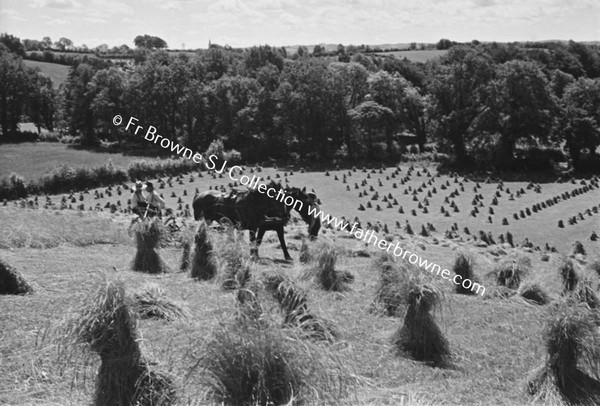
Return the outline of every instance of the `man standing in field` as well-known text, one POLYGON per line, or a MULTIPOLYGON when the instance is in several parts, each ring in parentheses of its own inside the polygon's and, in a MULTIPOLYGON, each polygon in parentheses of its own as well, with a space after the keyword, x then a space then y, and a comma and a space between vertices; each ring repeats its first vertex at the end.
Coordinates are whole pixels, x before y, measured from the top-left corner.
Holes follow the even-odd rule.
MULTIPOLYGON (((316 214, 320 212, 320 208, 317 203, 317 197, 315 193, 311 192, 310 192, 308 193, 307 194, 308 200, 307 200, 309 207, 310 208, 314 208, 314 213, 316 214)), ((316 216, 312 216, 310 220, 310 223, 308 229, 310 234, 310 230, 312 230, 317 220, 316 216)), ((316 236, 311 235, 309 238, 312 241, 316 239, 316 236)))
POLYGON ((146 192, 147 190, 146 200, 150 208, 156 211, 159 216, 161 215, 161 211, 165 206, 165 202, 155 191, 152 182, 146 182, 146 192))
POLYGON ((143 192, 143 185, 141 181, 137 181, 135 184, 135 189, 131 199, 132 212, 139 216, 143 216, 148 204, 146 197, 143 192))

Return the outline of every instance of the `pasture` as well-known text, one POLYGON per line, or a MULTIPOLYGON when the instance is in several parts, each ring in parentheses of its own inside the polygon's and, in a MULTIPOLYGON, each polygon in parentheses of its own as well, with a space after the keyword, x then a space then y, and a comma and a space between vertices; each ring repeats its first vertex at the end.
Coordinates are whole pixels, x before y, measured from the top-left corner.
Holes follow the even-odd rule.
POLYGON ((69 72, 70 67, 65 65, 53 63, 30 60, 24 59, 23 62, 26 66, 31 68, 38 69, 44 75, 52 79, 53 88, 57 89, 64 83, 66 82, 69 72))
POLYGON ((432 59, 442 56, 447 53, 447 50, 439 50, 436 49, 432 50, 417 50, 395 51, 377 53, 377 55, 390 55, 395 57, 399 59, 407 58, 410 62, 424 63, 432 59))
MULTIPOLYGON (((392 353, 390 337, 402 323, 402 317, 387 317, 371 312, 378 281, 378 270, 372 266, 380 251, 341 232, 323 227, 318 240, 331 242, 340 252, 336 267, 355 276, 347 292, 325 292, 303 276, 312 265, 300 263, 298 257, 306 227, 296 215, 286 230, 287 243, 295 263, 284 263, 275 233, 267 233, 260 249, 261 258, 252 267, 251 281, 259 280, 266 273, 278 270, 304 290, 311 310, 330 321, 341 332, 337 343, 318 345, 340 361, 352 388, 339 404, 366 405, 419 405, 517 405, 532 401, 525 391, 528 374, 545 356, 542 333, 545 319, 551 314, 551 306, 537 306, 517 295, 502 298, 492 271, 497 262, 514 252, 531 259, 532 269, 524 281, 539 283, 554 302, 561 298, 562 287, 558 267, 577 239, 582 242, 589 256, 579 258, 582 267, 591 262, 600 243, 589 239, 593 231, 598 231, 599 187, 589 179, 560 180, 552 183, 506 182, 439 175, 433 166, 404 164, 399 167, 312 172, 297 168, 251 168, 256 175, 316 191, 324 212, 351 222, 357 215, 364 230, 370 222, 381 238, 386 234, 427 259, 451 270, 458 250, 466 249, 475 255, 475 273, 486 288, 485 296, 457 295, 451 282, 429 274, 423 276, 428 283, 439 285, 443 293, 442 310, 436 320, 449 343, 452 356, 450 367, 433 367, 392 353), (478 231, 490 232, 496 244, 481 244, 478 231), (498 240, 509 231, 514 236, 515 248, 498 240), (418 235, 427 222, 436 228, 427 236, 418 235), (408 235, 404 229, 408 221, 416 235, 408 235), (546 243, 559 252, 545 251, 546 243), (519 246, 527 237, 531 246, 519 246)), ((205 350, 213 331, 223 322, 236 318, 236 293, 224 289, 215 281, 195 281, 179 269, 182 247, 174 243, 158 250, 170 272, 152 276, 129 270, 136 249, 126 230, 132 216, 117 209, 126 207, 131 194, 124 185, 65 196, 38 197, 37 209, 25 208, 28 202, 10 202, 0 209, 0 221, 7 231, 0 236, 0 257, 20 271, 35 290, 34 295, 0 297, 0 402, 13 405, 90 403, 99 359, 84 364, 82 358, 65 358, 64 349, 51 340, 60 321, 76 312, 80 302, 92 294, 102 276, 123 281, 129 294, 150 281, 161 286, 168 297, 191 313, 188 320, 140 320, 142 352, 174 378, 180 399, 178 404, 211 404, 199 370, 193 368, 194 360, 205 350), (111 203, 117 210, 110 214, 111 203)), ((234 182, 225 174, 193 173, 176 178, 151 179, 170 207, 182 215, 197 190, 220 188, 234 182)), ((280 317, 275 301, 264 300, 263 309, 272 319, 280 317)), ((218 243, 225 244, 219 231, 212 229, 210 235, 218 243)))
POLYGON ((104 164, 110 159, 116 166, 126 167, 131 162, 140 157, 128 156, 118 153, 97 153, 79 149, 70 148, 68 144, 39 142, 35 143, 7 144, 0 145, 0 175, 5 176, 15 172, 27 180, 36 180, 56 167, 66 165, 73 167, 96 166, 104 164))

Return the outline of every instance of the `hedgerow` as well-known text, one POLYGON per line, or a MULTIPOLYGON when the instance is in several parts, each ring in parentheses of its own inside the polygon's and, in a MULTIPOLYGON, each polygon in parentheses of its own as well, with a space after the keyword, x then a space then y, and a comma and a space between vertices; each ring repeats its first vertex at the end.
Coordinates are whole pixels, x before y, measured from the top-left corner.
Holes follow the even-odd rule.
POLYGON ((74 168, 67 165, 60 165, 36 181, 25 182, 22 176, 13 173, 0 179, 0 200, 12 200, 26 197, 31 194, 55 194, 94 188, 124 183, 130 181, 161 176, 173 176, 184 173, 188 173, 197 168, 196 164, 190 160, 174 159, 165 159, 163 160, 137 160, 130 163, 126 169, 115 165, 110 160, 105 164, 94 167, 84 167, 74 168))

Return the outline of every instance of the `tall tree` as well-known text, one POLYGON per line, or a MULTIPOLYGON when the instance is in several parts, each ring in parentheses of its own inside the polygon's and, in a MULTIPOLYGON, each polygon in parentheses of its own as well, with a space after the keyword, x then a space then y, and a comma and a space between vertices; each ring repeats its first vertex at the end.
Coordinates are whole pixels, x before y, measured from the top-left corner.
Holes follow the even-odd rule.
POLYGON ((123 98, 126 85, 126 75, 122 70, 113 67, 98 71, 87 86, 87 94, 92 101, 90 107, 92 109, 94 117, 94 124, 97 129, 98 135, 111 140, 119 140, 119 128, 112 124, 112 119, 115 114, 123 113, 124 109, 124 102, 123 98))
POLYGON ((31 93, 34 86, 32 82, 36 80, 37 73, 25 67, 21 59, 13 53, 8 52, 7 48, 2 44, 0 44, 0 124, 2 131, 2 136, 7 137, 16 135, 22 116, 26 111, 28 103, 31 99, 31 93))
POLYGON ((581 163, 582 153, 587 151, 592 161, 596 156, 596 150, 600 143, 600 79, 591 79, 581 78, 567 86, 560 104, 560 113, 556 129, 564 141, 574 166, 578 170, 583 169, 581 163))
POLYGON ((514 60, 499 66, 498 71, 498 78, 494 83, 495 96, 493 102, 494 128, 500 133, 502 150, 505 164, 512 162, 515 145, 519 140, 526 143, 536 140, 546 141, 552 128, 553 111, 555 107, 554 101, 550 94, 548 81, 536 63, 514 60))
POLYGON ((336 115, 339 117, 340 130, 348 155, 350 159, 354 158, 355 153, 352 138, 352 125, 348 112, 359 104, 363 102, 369 90, 367 81, 369 74, 364 66, 355 62, 347 63, 343 63, 333 62, 328 65, 328 71, 330 72, 331 88, 339 102, 339 110, 336 115))
POLYGON ((367 157, 370 160, 377 160, 375 145, 386 138, 394 121, 394 114, 392 110, 377 103, 371 100, 367 100, 349 111, 349 115, 354 125, 355 131, 358 137, 366 145, 367 157))
POLYGON ((9 51, 19 56, 24 57, 25 55, 25 50, 24 46, 19 38, 15 36, 8 34, 4 33, 0 35, 0 44, 4 44, 9 51))
POLYGON ((433 66, 434 77, 430 84, 429 88, 432 99, 431 113, 435 118, 435 127, 439 142, 443 146, 447 144, 451 145, 457 163, 467 164, 469 160, 466 151, 466 143, 478 126, 481 120, 488 110, 489 86, 495 74, 492 63, 487 56, 471 49, 460 47, 453 47, 448 53, 443 64, 433 66))
POLYGON ((97 69, 91 65, 86 63, 82 63, 72 68, 65 84, 63 109, 67 116, 69 128, 72 135, 81 135, 81 144, 87 146, 93 146, 98 145, 99 141, 96 135, 93 109, 92 104, 95 95, 88 91, 88 86, 96 73, 97 69))
POLYGON ((160 49, 167 48, 167 44, 162 38, 146 34, 144 35, 139 35, 135 37, 134 41, 134 45, 139 48, 156 49, 160 49))

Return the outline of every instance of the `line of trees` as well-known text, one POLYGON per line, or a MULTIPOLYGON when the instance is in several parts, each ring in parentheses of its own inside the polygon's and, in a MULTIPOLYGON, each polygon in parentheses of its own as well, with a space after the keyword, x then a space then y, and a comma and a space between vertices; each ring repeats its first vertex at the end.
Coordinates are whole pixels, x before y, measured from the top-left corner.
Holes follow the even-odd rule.
MULTIPOLYGON (((511 167, 528 151, 543 148, 566 149, 576 169, 587 169, 596 159, 596 150, 600 142, 600 54, 599 47, 580 43, 482 44, 475 42, 468 45, 453 45, 443 57, 420 65, 392 57, 357 54, 338 59, 297 53, 291 58, 280 48, 265 46, 236 50, 215 46, 191 56, 183 54, 171 55, 164 51, 146 51, 129 70, 90 61, 79 61, 71 70, 67 82, 59 92, 45 94, 43 114, 34 115, 31 104, 9 116, 14 120, 6 126, 5 104, 0 104, 3 137, 15 131, 15 117, 27 115, 42 127, 54 128, 79 138, 82 144, 94 146, 102 140, 115 143, 126 149, 148 148, 143 139, 111 124, 113 115, 136 116, 143 123, 157 127, 161 134, 202 152, 215 140, 222 140, 228 149, 236 148, 247 161, 277 159, 342 161, 362 159, 371 161, 395 159, 404 151, 402 143, 412 139, 423 151, 429 147, 452 154, 459 163, 511 167)), ((2 70, 13 69, 19 58, 7 49, 2 52, 2 70)), ((31 101, 41 96, 34 92, 26 99, 31 101)), ((2 88, 2 98, 13 91, 2 88)), ((46 88, 40 81, 35 88, 46 88)), ((14 83, 15 78, 1 83, 14 83)))

